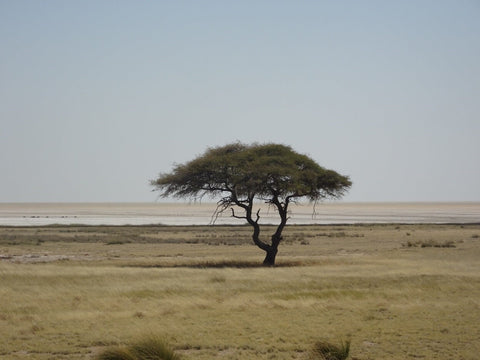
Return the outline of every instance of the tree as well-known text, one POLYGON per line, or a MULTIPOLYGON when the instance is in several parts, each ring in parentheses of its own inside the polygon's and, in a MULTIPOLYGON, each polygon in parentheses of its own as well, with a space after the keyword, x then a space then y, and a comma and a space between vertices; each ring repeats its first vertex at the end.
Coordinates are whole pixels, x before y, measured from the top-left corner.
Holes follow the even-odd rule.
POLYGON ((297 153, 291 147, 279 144, 256 144, 248 145, 238 142, 219 147, 208 148, 203 155, 183 164, 176 165, 171 173, 162 174, 155 180, 151 180, 151 185, 160 192, 160 196, 198 199, 207 195, 216 198, 220 197, 216 215, 230 208, 233 217, 246 220, 253 228, 252 242, 267 253, 263 265, 273 266, 282 238, 282 233, 287 222, 289 205, 303 198, 315 202, 328 198, 340 198, 352 186, 349 177, 341 175, 334 171, 323 168, 308 156, 297 153), (260 209, 255 211, 254 203, 257 199, 273 206, 279 214, 280 221, 269 242, 261 241, 260 236, 260 209), (243 210, 241 214, 235 210, 243 210))

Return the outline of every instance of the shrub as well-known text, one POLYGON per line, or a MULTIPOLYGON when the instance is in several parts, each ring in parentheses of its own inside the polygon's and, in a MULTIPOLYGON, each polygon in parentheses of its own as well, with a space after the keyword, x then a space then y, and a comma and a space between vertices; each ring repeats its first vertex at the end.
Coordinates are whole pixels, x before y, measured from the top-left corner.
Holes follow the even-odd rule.
POLYGON ((411 241, 407 241, 407 243, 406 244, 402 244, 402 246, 407 247, 414 247, 429 248, 433 247, 438 248, 455 248, 456 246, 454 241, 450 241, 439 242, 432 240, 429 240, 425 241, 417 241, 415 242, 411 241))
POLYGON ((156 337, 150 337, 123 348, 116 348, 108 349, 99 354, 96 359, 99 360, 179 360, 180 358, 164 341, 156 337))
POLYGON ((343 340, 339 346, 326 341, 319 341, 315 343, 313 348, 311 352, 311 360, 344 360, 348 358, 350 350, 350 340, 343 342, 343 340))
POLYGON ((445 241, 442 243, 436 241, 430 240, 431 241, 426 241, 421 243, 421 247, 424 248, 428 247, 443 248, 455 248, 455 243, 452 241, 445 241))

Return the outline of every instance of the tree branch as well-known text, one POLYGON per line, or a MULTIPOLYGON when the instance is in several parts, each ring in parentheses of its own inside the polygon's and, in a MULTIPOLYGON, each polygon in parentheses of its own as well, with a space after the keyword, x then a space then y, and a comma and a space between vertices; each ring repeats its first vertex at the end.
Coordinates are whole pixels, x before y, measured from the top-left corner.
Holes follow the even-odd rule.
POLYGON ((231 204, 229 197, 224 197, 217 202, 217 206, 213 214, 212 215, 210 222, 211 225, 215 224, 215 223, 218 218, 231 204))
POLYGON ((259 224, 258 223, 258 222, 260 218, 260 214, 259 216, 261 208, 259 208, 256 213, 256 218, 255 223, 259 224))
POLYGON ((247 219, 247 217, 245 216, 239 216, 235 214, 234 208, 231 208, 232 213, 232 217, 239 219, 247 219))

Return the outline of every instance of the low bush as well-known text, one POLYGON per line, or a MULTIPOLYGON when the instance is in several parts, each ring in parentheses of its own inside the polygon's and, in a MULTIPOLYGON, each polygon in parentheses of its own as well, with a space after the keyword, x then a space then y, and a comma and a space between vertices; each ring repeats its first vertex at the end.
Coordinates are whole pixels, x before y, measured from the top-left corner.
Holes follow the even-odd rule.
POLYGON ((430 241, 425 241, 427 242, 422 242, 421 245, 422 248, 428 247, 445 248, 455 248, 455 245, 453 241, 445 241, 441 243, 442 242, 430 241))
POLYGON ((454 248, 456 247, 455 242, 450 240, 442 242, 432 241, 434 240, 430 240, 426 241, 407 241, 407 243, 403 244, 402 245, 402 246, 407 247, 415 247, 428 248, 432 247, 439 248, 454 248))

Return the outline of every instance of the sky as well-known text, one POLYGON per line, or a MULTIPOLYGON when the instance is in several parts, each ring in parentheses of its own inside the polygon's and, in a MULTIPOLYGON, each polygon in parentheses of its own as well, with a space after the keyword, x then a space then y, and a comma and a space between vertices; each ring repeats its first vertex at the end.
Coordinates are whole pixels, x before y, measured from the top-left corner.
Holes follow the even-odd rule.
POLYGON ((283 143, 352 179, 353 185, 343 202, 421 201, 480 201, 480 0, 335 1, 229 0, 210 1, 0 0, 0 202, 153 202, 158 199, 148 182, 178 164, 193 159, 210 147, 235 142, 283 143))

